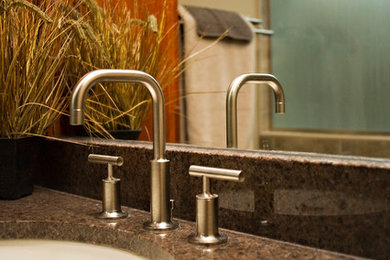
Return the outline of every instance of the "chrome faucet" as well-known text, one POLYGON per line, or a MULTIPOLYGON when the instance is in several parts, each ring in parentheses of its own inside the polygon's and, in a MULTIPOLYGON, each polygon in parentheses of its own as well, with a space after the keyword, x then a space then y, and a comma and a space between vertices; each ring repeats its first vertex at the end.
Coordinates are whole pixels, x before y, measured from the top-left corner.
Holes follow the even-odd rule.
POLYGON ((277 78, 270 74, 248 73, 250 74, 243 74, 235 78, 230 85, 227 92, 226 103, 226 128, 227 148, 237 148, 238 144, 237 137, 237 99, 238 93, 241 87, 247 82, 251 81, 251 83, 267 83, 272 89, 274 93, 275 99, 275 113, 285 113, 285 99, 283 89, 280 83, 277 78))
POLYGON ((84 120, 84 103, 86 95, 89 89, 96 84, 102 82, 120 82, 124 83, 129 82, 140 83, 147 88, 150 93, 152 99, 153 113, 153 149, 154 157, 151 161, 151 195, 150 202, 151 220, 143 224, 145 228, 151 230, 167 230, 176 228, 178 224, 172 221, 171 204, 169 197, 169 161, 165 157, 165 118, 164 99, 162 90, 158 83, 153 77, 146 73, 135 70, 102 69, 89 72, 81 78, 77 84, 72 96, 70 111, 70 125, 81 125, 84 120))

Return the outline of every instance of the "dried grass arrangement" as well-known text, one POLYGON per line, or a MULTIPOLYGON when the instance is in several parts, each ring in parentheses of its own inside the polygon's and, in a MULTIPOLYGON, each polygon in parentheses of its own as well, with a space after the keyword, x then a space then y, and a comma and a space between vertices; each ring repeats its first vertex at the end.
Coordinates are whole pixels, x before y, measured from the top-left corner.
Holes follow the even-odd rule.
POLYGON ((24 1, 17 1, 3 0, 0 5, 0 116, 0 137, 6 137, 10 138, 34 134, 42 135, 58 116, 65 111, 67 104, 68 88, 65 81, 67 62, 65 55, 71 44, 70 26, 60 26, 59 21, 62 14, 54 9, 49 16, 39 7, 24 1))
MULTIPOLYGON (((67 76, 71 80, 70 84, 74 85, 81 76, 90 71, 98 68, 113 69, 132 69, 144 71, 155 77, 163 88, 167 87, 179 73, 179 64, 167 59, 165 53, 166 48, 170 48, 170 40, 167 39, 162 43, 169 28, 165 28, 166 19, 164 9, 159 22, 154 15, 138 13, 137 1, 134 1, 134 8, 130 11, 124 1, 105 1, 102 7, 98 6, 95 0, 83 0, 79 6, 73 6, 72 13, 73 20, 69 23, 77 22, 76 33, 76 40, 72 42, 70 49, 72 62, 75 66, 70 66, 67 71, 67 76)), ((86 125, 90 132, 105 136, 110 136, 107 130, 130 129, 139 129, 147 114, 151 102, 146 88, 132 84, 122 84, 114 83, 95 86, 86 102, 86 125)))
MULTIPOLYGON (((168 60, 163 53, 169 47, 169 40, 163 40, 169 29, 165 28, 166 17, 164 10, 159 21, 152 15, 138 13, 137 0, 134 0, 134 7, 131 11, 123 1, 104 1, 103 6, 99 6, 95 0, 52 0, 32 1, 40 4, 35 5, 25 0, 3 0, 0 5, 0 136, 15 137, 26 135, 44 135, 47 130, 60 115, 67 115, 70 94, 77 81, 89 71, 102 68, 133 69, 145 71, 157 79, 163 88, 168 86, 179 73, 180 64, 168 60)), ((150 102, 148 93, 145 88, 131 84, 122 84, 123 86, 112 86, 112 84, 94 86, 86 103, 86 125, 89 130, 100 135, 109 136, 107 129, 139 129, 148 111, 150 102)))

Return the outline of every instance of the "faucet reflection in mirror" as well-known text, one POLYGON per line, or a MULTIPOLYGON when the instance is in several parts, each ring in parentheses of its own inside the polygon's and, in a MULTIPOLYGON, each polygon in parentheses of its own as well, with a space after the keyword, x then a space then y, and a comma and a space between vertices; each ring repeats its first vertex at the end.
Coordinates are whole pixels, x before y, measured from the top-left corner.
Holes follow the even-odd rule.
POLYGON ((178 224, 172 221, 169 194, 169 161, 165 157, 165 119, 164 98, 161 88, 156 80, 148 74, 140 71, 129 70, 103 69, 93 71, 88 73, 81 78, 77 84, 72 96, 70 111, 71 116, 70 121, 70 125, 79 125, 83 124, 84 118, 84 106, 86 94, 91 87, 100 82, 119 82, 124 83, 129 82, 140 83, 148 89, 152 98, 153 116, 153 149, 154 157, 151 161, 151 193, 150 202, 151 220, 143 224, 145 228, 151 230, 167 230, 176 228, 178 224))
POLYGON ((265 83, 270 86, 274 93, 275 99, 275 113, 285 113, 285 98, 283 89, 280 83, 277 78, 270 74, 250 73, 248 74, 243 74, 235 78, 230 85, 227 91, 226 102, 226 128, 227 148, 237 148, 238 143, 237 140, 237 101, 238 93, 240 89, 244 84, 248 82, 255 83, 265 83))

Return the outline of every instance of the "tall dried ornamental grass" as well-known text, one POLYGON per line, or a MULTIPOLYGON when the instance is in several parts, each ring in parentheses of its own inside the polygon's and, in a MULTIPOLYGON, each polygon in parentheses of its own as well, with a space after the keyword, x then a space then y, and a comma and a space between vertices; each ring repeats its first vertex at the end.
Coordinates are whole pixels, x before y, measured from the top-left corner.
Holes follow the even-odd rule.
MULTIPOLYGON (((53 8, 50 16, 44 12, 40 8, 25 1, 20 0, 16 1, 2 0, 0 7, 0 123, 0 137, 15 137, 32 134, 44 134, 53 121, 66 109, 68 91, 65 79, 67 63, 65 55, 70 45, 71 39, 69 32, 70 27, 62 26, 58 23, 63 14, 53 8)), ((41 1, 43 5, 48 6, 49 1, 41 1)))
MULTIPOLYGON (((167 40, 163 46, 162 42, 169 28, 165 28, 166 18, 164 8, 159 23, 154 15, 137 13, 137 1, 134 1, 134 9, 130 11, 124 1, 105 1, 102 7, 98 6, 95 0, 83 0, 73 7, 73 21, 78 21, 81 26, 77 30, 76 40, 71 43, 70 51, 74 66, 68 66, 67 74, 70 84, 74 84, 84 74, 92 70, 101 68, 110 69, 129 69, 140 70, 150 74, 157 79, 163 88, 167 87, 179 73, 179 64, 167 59, 165 51, 175 39, 167 40)), ((145 87, 130 83, 126 84, 111 84, 105 83, 94 87, 86 102, 86 124, 90 131, 105 135, 107 135, 106 129, 112 130, 119 129, 139 129, 146 116, 150 105, 149 93, 145 87)))
MULTIPOLYGON (((124 1, 105 1, 101 8, 95 0, 80 0, 76 1, 58 0, 33 1, 41 4, 36 6, 24 0, 3 0, 1 4, 0 47, 1 54, 0 83, 0 135, 9 137, 32 134, 44 134, 47 129, 60 114, 66 114, 71 89, 84 74, 95 69, 133 69, 145 71, 155 77, 164 89, 178 74, 179 63, 172 64, 164 54, 165 49, 170 47, 170 43, 161 45, 167 31, 165 27, 166 18, 163 10, 159 23, 154 15, 138 14, 137 0, 134 0, 134 9, 130 11, 124 1)), ((128 128, 139 129, 149 109, 149 94, 144 87, 131 84, 121 84, 117 87, 112 84, 100 84, 91 91, 86 103, 86 125, 91 131, 107 135, 106 129, 128 128)))

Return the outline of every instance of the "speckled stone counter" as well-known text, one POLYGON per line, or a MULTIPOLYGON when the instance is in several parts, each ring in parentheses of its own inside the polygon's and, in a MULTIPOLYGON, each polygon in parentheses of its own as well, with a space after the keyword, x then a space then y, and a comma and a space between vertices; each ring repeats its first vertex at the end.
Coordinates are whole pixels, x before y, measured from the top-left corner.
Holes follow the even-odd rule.
POLYGON ((129 213, 128 218, 117 220, 98 220, 94 215, 101 210, 101 203, 95 200, 43 188, 37 186, 33 195, 14 201, 0 201, 0 239, 24 239, 28 238, 78 241, 106 245, 131 251, 137 254, 153 259, 359 259, 354 257, 278 241, 225 230, 219 230, 229 237, 228 243, 224 245, 206 247, 189 244, 186 240, 187 236, 194 230, 194 223, 179 220, 180 227, 176 230, 163 233, 156 233, 143 230, 142 223, 149 218, 149 213, 142 211, 124 207, 129 213))
MULTIPOLYGON (((377 259, 390 259, 390 160, 320 155, 307 153, 247 151, 220 149, 210 149, 181 145, 167 145, 167 158, 171 161, 170 166, 171 175, 170 187, 171 197, 176 200, 175 217, 195 221, 195 197, 202 189, 201 179, 188 176, 189 165, 198 165, 242 170, 246 178, 244 183, 212 181, 213 191, 220 196, 219 222, 221 227, 233 230, 328 250, 377 259)), ((124 205, 147 211, 149 210, 150 177, 150 162, 152 155, 152 143, 128 141, 108 141, 87 138, 70 140, 80 142, 86 142, 87 146, 55 141, 46 141, 42 149, 43 153, 40 170, 36 176, 36 183, 42 186, 101 200, 101 179, 106 176, 105 166, 87 163, 88 153, 96 153, 122 156, 125 161, 123 167, 115 167, 115 175, 122 180, 122 200, 124 205)))

